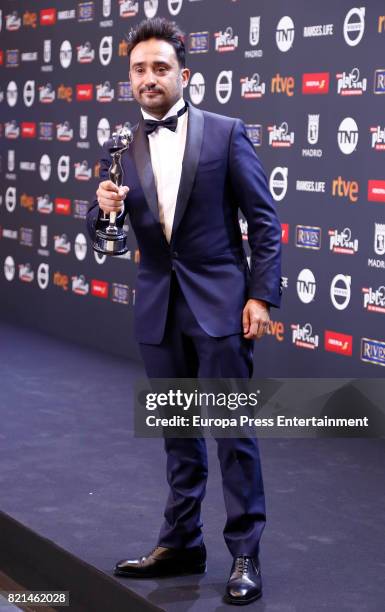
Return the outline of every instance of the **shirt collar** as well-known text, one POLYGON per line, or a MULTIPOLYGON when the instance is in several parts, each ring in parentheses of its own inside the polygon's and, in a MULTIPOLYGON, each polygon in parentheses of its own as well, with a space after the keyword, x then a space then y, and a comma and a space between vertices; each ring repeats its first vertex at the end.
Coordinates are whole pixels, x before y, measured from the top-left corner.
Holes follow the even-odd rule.
MULTIPOLYGON (((177 112, 183 108, 185 104, 184 98, 182 96, 169 110, 161 119, 162 121, 170 116, 177 114, 177 112)), ((156 119, 155 117, 145 111, 141 108, 142 115, 144 119, 149 119, 153 120, 156 119)))

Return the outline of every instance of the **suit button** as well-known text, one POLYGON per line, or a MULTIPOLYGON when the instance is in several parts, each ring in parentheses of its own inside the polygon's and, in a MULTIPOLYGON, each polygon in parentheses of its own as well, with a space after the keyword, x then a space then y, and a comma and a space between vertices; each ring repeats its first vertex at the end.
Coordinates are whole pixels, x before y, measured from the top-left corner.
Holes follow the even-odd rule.
POLYGON ((173 251, 172 253, 172 257, 174 258, 178 258, 179 255, 177 251, 173 251))

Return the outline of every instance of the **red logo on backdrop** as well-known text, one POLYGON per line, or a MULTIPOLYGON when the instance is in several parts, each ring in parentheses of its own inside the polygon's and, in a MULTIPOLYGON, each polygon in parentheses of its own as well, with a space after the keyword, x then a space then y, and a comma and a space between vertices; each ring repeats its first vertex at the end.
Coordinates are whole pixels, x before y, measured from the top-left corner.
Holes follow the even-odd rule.
POLYGON ((70 199, 62 198, 55 198, 55 212, 56 214, 69 215, 71 214, 71 203, 70 199))
POLYGON ((93 84, 77 84, 76 87, 76 99, 79 101, 89 101, 93 99, 93 84))
POLYGON ((21 125, 21 134, 22 138, 35 138, 36 136, 36 123, 32 122, 22 122, 21 125))
POLYGON ((307 73, 303 74, 302 79, 302 94, 326 94, 329 92, 329 88, 330 74, 327 72, 323 73, 307 73))
POLYGON ((3 65, 4 59, 4 54, 3 50, 0 50, 0 65, 3 65))
POLYGON ((98 297, 107 298, 108 296, 108 282, 93 279, 91 282, 91 294, 98 297))
POLYGON ((352 356, 352 349, 353 337, 350 335, 343 334, 329 330, 325 330, 325 347, 324 347, 326 351, 334 352, 348 356, 352 356))
POLYGON ((371 201, 381 202, 385 202, 385 180, 368 180, 368 200, 371 201))
POLYGON ((288 244, 289 240, 289 224, 285 223, 282 223, 281 226, 281 242, 285 244, 288 244))
POLYGON ((44 26, 45 25, 52 25, 56 23, 56 9, 54 8, 47 8, 49 9, 44 9, 40 10, 40 25, 44 26))

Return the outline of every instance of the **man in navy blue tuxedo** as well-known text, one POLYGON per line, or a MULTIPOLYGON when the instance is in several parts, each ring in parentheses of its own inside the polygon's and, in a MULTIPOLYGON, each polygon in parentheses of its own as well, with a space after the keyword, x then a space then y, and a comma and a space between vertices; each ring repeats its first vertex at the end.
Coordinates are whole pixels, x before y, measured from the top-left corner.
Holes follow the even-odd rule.
MULTIPOLYGON (((253 341, 263 336, 269 323, 269 307, 280 305, 280 251, 281 229, 263 170, 241 120, 199 110, 183 99, 183 89, 188 83, 190 72, 185 66, 185 52, 182 34, 175 23, 156 18, 143 22, 131 31, 128 48, 133 95, 140 106, 142 116, 135 130, 133 143, 122 158, 126 187, 117 187, 107 178, 111 160, 107 147, 101 163, 101 178, 96 199, 87 216, 88 231, 93 239, 96 229, 106 224, 103 213, 117 212, 117 224, 122 226, 127 213, 137 239, 140 257, 136 289, 135 331, 148 377, 157 378, 251 378, 253 341), (250 268, 244 253, 238 217, 239 208, 247 220, 251 259, 250 268)), ((123 559, 116 564, 115 574, 133 577, 148 577, 205 572, 206 555, 201 528, 200 507, 205 491, 207 472, 206 444, 203 438, 180 439, 166 438, 167 475, 170 491, 157 544, 150 553, 138 559, 123 559)), ((231 603, 247 603, 261 596, 262 590, 258 556, 260 539, 265 523, 265 502, 257 439, 251 438, 222 438, 217 440, 227 518, 223 536, 234 559, 224 597, 231 603)))

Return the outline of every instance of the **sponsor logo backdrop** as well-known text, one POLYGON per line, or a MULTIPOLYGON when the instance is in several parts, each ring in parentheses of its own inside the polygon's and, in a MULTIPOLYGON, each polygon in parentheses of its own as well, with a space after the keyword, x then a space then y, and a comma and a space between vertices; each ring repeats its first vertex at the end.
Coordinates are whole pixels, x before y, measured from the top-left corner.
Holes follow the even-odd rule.
MULTIPOLYGON (((301 0, 252 3, 238 0, 151 0, 45 1, 37 3, 15 0, 4 0, 0 10, 0 284, 2 317, 123 355, 139 356, 132 333, 132 314, 135 303, 135 277, 140 255, 130 228, 130 253, 114 259, 95 256, 85 233, 85 216, 97 188, 101 145, 118 126, 138 121, 139 110, 131 95, 125 37, 134 22, 157 15, 176 19, 186 33, 187 62, 193 74, 185 96, 199 107, 245 120, 249 136, 263 163, 282 224, 283 262, 283 309, 274 310, 268 336, 255 345, 257 376, 382 376, 385 363, 385 7, 381 0, 355 4, 353 0, 321 3, 301 0)), ((247 221, 240 216, 240 227, 247 253, 247 221)))

